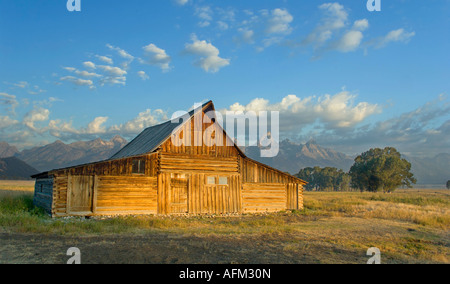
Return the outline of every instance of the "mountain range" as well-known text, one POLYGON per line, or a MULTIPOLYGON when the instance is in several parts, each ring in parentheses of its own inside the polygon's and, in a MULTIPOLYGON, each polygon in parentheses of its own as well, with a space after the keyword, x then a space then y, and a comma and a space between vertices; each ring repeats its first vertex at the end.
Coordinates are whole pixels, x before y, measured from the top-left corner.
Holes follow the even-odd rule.
POLYGON ((7 158, 0 158, 0 180, 26 180, 31 179, 31 175, 37 174, 39 171, 24 162, 15 157, 9 157, 7 158))
MULTIPOLYGON (((100 161, 108 159, 128 143, 122 136, 115 136, 111 140, 106 141, 99 138, 91 141, 81 141, 68 144, 59 141, 40 147, 19 151, 15 147, 4 142, 0 142, 0 158, 9 157, 13 156, 23 161, 40 172, 94 162, 100 161)), ((347 172, 354 163, 354 158, 342 153, 321 146, 312 140, 304 144, 300 144, 287 140, 280 142, 280 150, 278 156, 271 158, 260 158, 260 149, 257 147, 247 147, 243 149, 246 155, 251 158, 258 161, 280 170, 294 174, 298 173, 300 169, 307 167, 335 167, 343 170, 347 172)), ((440 184, 444 185, 450 178, 450 154, 445 153, 429 158, 423 158, 404 156, 412 165, 412 171, 417 179, 419 184, 440 184)))
POLYGON ((40 147, 35 147, 31 149, 27 149, 20 152, 13 148, 5 143, 0 143, 0 153, 8 153, 32 166, 41 172, 83 164, 109 159, 114 154, 127 144, 127 141, 123 138, 119 136, 115 136, 110 141, 105 141, 99 138, 92 141, 80 141, 69 144, 66 144, 59 140, 53 143, 40 147))
POLYGON ((354 159, 342 153, 337 152, 333 150, 322 147, 313 140, 311 140, 305 144, 299 144, 292 142, 289 140, 284 140, 280 142, 278 156, 271 158, 260 158, 260 149, 257 147, 249 147, 245 148, 245 154, 249 157, 253 159, 285 172, 296 174, 302 169, 308 167, 335 167, 343 170, 347 172, 354 163, 354 159))

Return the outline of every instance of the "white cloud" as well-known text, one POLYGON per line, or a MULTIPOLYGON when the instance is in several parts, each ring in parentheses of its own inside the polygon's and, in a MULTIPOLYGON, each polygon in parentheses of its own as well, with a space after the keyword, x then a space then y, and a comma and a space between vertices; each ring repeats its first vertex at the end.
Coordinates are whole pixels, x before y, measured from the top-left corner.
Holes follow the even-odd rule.
POLYGON ((269 20, 268 21, 268 25, 266 31, 267 34, 289 34, 292 32, 292 28, 290 25, 294 18, 286 9, 280 9, 278 8, 271 11, 271 16, 269 20))
POLYGON ((88 80, 74 77, 75 76, 65 76, 60 78, 61 81, 68 81, 72 83, 77 86, 89 86, 93 87, 94 84, 92 80, 88 80))
POLYGON ((332 38, 333 34, 337 31, 343 28, 347 25, 348 18, 348 14, 345 10, 344 6, 337 3, 326 3, 319 6, 319 9, 323 12, 323 16, 321 20, 321 23, 317 25, 315 29, 303 40, 302 44, 307 45, 312 44, 316 48, 323 46, 328 40, 332 38))
POLYGON ((110 49, 116 51, 119 55, 121 57, 128 60, 133 60, 134 58, 134 57, 124 50, 118 47, 113 46, 109 44, 105 45, 110 49))
POLYGON ((222 68, 230 64, 230 59, 226 59, 219 57, 220 52, 216 47, 209 43, 204 40, 199 40, 194 34, 192 37, 193 42, 185 45, 185 50, 184 48, 185 53, 192 55, 200 57, 195 61, 195 65, 201 67, 204 71, 214 73, 218 72, 222 68))
POLYGON ((87 61, 83 63, 84 67, 92 69, 96 69, 96 65, 92 62, 91 61, 87 61))
POLYGON ((355 51, 360 45, 364 36, 363 35, 361 31, 352 30, 347 32, 343 35, 341 39, 339 39, 335 45, 336 49, 342 52, 346 52, 355 51))
POLYGON ((369 29, 369 23, 367 19, 361 19, 363 20, 358 20, 354 22, 353 29, 356 30, 363 31, 367 29, 368 27, 369 29))
POLYGON ((219 29, 223 30, 227 30, 229 29, 229 25, 225 22, 221 21, 218 21, 217 24, 219 28, 219 29))
POLYGON ((19 104, 17 100, 15 95, 13 95, 6 93, 1 93, 0 91, 0 105, 4 105, 8 112, 15 113, 15 109, 19 104))
POLYGON ((0 130, 2 130, 18 124, 19 122, 16 120, 12 119, 8 116, 0 116, 0 130))
POLYGON ((113 61, 112 58, 106 56, 102 56, 96 55, 97 58, 101 61, 107 64, 112 65, 113 65, 113 61))
POLYGON ((174 2, 178 5, 182 6, 186 5, 189 1, 190 0, 174 0, 174 2))
POLYGON ((110 76, 116 77, 117 76, 123 76, 127 74, 127 71, 124 70, 118 67, 116 67, 105 65, 98 65, 97 67, 102 70, 110 76))
POLYGON ((85 133, 90 134, 99 134, 104 133, 106 132, 106 128, 102 125, 108 120, 108 117, 96 117, 93 121, 89 123, 85 131, 85 133))
POLYGON ((16 87, 22 88, 26 88, 29 84, 29 83, 25 81, 21 81, 17 83, 14 83, 12 84, 16 87))
POLYGON ((146 71, 138 71, 137 73, 140 78, 144 81, 148 80, 151 78, 144 72, 146 71))
MULTIPOLYGON (((230 106, 228 110, 233 111, 253 111, 257 112, 262 111, 280 111, 280 127, 281 131, 296 131, 301 132, 302 128, 318 123, 324 131, 346 129, 353 127, 357 125, 373 115, 381 112, 381 108, 376 104, 372 104, 365 102, 360 102, 355 105, 354 102, 357 96, 346 91, 343 91, 333 95, 312 96, 304 98, 300 98, 295 95, 288 95, 279 102, 271 103, 266 99, 262 98, 256 98, 246 105, 236 103, 230 106)), ((227 110, 221 110, 223 113, 227 110)))
POLYGON ((449 152, 450 138, 450 104, 445 96, 439 96, 439 98, 429 102, 411 111, 399 114, 395 117, 358 127, 351 130, 340 135, 331 136, 326 133, 320 133, 316 136, 318 140, 327 141, 328 145, 332 145, 335 149, 349 153, 359 153, 370 148, 377 147, 384 147, 388 145, 396 148, 401 152, 405 152, 414 153, 415 156, 424 155, 434 155, 449 152))
POLYGON ((114 84, 122 85, 126 85, 126 79, 127 71, 124 70, 118 67, 111 66, 105 65, 98 65, 97 68, 102 70, 104 72, 104 76, 99 80, 100 84, 100 86, 104 86, 106 84, 116 85, 114 84))
POLYGON ((238 28, 238 31, 240 35, 234 38, 234 39, 237 43, 241 43, 252 44, 255 42, 254 35, 255 37, 255 32, 252 30, 248 28, 238 28))
POLYGON ((195 14, 200 20, 200 22, 198 24, 199 27, 208 27, 213 19, 213 13, 212 9, 208 6, 204 6, 202 7, 197 7, 195 10, 195 14))
POLYGON ((35 107, 34 109, 27 113, 23 119, 23 124, 32 130, 35 131, 39 132, 40 131, 35 125, 36 122, 40 122, 45 121, 49 119, 50 111, 47 109, 40 107, 35 107))
POLYGON ((116 51, 121 58, 125 59, 125 61, 120 64, 123 69, 128 69, 130 64, 135 60, 134 56, 133 56, 123 49, 107 44, 106 46, 110 49, 116 51))
POLYGON ((103 76, 95 73, 94 73, 86 71, 82 71, 76 70, 75 73, 76 74, 83 77, 100 77, 103 76))
POLYGON ((119 133, 129 135, 138 134, 146 128, 156 125, 164 121, 168 120, 168 116, 167 113, 160 109, 154 110, 148 109, 143 112, 139 113, 137 117, 123 124, 113 126, 108 129, 109 132, 114 133, 119 133))
POLYGON ((146 60, 141 60, 141 63, 146 63, 148 64, 157 66, 161 68, 165 72, 170 70, 170 66, 171 58, 166 52, 165 50, 158 47, 154 44, 150 44, 144 47, 143 47, 146 60))
POLYGON ((388 34, 382 38, 378 39, 377 43, 375 45, 376 48, 381 48, 392 42, 400 42, 405 43, 409 42, 410 39, 415 36, 415 32, 406 32, 403 28, 391 31, 388 34))

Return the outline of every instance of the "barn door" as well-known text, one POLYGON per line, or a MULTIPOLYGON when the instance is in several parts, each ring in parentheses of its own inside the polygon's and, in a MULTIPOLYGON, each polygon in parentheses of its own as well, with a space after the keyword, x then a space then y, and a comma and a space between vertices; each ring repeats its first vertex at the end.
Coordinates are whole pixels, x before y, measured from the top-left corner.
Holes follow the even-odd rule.
POLYGON ((76 215, 88 215, 93 213, 93 198, 95 178, 94 176, 69 176, 68 185, 68 213, 76 215))
POLYGON ((171 179, 170 200, 170 212, 177 214, 188 213, 188 178, 184 175, 172 175, 171 179))

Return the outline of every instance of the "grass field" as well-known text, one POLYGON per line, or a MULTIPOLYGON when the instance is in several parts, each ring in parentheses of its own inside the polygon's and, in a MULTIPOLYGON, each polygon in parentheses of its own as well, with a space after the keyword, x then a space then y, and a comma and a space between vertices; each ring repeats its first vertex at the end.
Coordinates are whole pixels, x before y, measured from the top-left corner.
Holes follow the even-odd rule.
POLYGON ((91 254, 85 257, 87 262, 116 263, 269 263, 366 263, 368 258, 366 254, 368 247, 380 248, 383 263, 450 263, 450 190, 399 190, 392 194, 348 192, 305 192, 305 210, 272 214, 232 216, 201 216, 185 217, 163 216, 135 216, 85 219, 81 218, 52 219, 32 205, 33 183, 0 183, 0 258, 0 263, 13 263, 60 262, 64 257, 63 253, 54 254, 55 248, 63 248, 72 243, 88 246, 91 254), (38 258, 34 252, 39 249, 38 255, 46 258, 38 258))

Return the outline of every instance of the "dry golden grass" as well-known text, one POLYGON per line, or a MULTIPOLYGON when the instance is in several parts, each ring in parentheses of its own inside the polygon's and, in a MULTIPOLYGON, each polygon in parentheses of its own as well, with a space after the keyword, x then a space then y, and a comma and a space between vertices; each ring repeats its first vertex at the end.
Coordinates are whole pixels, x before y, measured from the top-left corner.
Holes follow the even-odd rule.
POLYGON ((24 181, 4 180, 0 180, 0 191, 16 191, 29 192, 33 192, 34 190, 35 181, 34 180, 30 181, 24 181))

